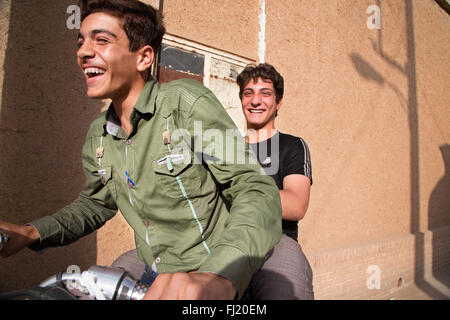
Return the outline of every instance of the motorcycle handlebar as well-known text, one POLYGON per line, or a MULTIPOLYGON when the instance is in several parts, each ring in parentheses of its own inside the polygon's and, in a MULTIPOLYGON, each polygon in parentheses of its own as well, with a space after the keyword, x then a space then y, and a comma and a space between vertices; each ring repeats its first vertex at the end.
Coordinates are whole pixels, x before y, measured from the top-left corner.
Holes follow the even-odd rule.
POLYGON ((83 273, 60 273, 49 278, 43 281, 39 286, 24 290, 15 291, 0 295, 0 300, 6 300, 21 297, 28 297, 33 299, 46 300, 57 300, 78 299, 67 289, 77 289, 86 296, 88 295, 91 299, 104 300, 142 300, 149 287, 141 283, 132 277, 129 273, 122 269, 118 268, 98 266, 93 266, 83 273), (72 288, 68 284, 74 285, 72 288), (66 283, 65 287, 62 283, 66 283))

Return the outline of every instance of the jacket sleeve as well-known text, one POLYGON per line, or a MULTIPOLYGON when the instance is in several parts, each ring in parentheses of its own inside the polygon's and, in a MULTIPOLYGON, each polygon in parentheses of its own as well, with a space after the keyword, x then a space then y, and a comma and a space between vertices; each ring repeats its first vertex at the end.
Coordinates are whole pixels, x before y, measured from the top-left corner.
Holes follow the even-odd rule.
MULTIPOLYGON (((203 127, 201 137, 194 131, 194 141, 201 141, 202 156, 212 174, 219 185, 223 186, 223 194, 230 205, 230 213, 221 239, 212 249, 210 254, 198 270, 200 272, 211 272, 225 277, 233 282, 238 290, 238 295, 242 296, 254 273, 260 268, 268 253, 281 238, 281 203, 278 189, 271 177, 264 174, 253 153, 248 146, 232 120, 212 92, 209 91, 195 101, 189 116, 189 126, 191 131, 194 125, 203 127), (212 135, 223 139, 216 138, 213 145, 204 130, 213 130, 212 135), (210 154, 213 149, 215 154, 210 154)), ((200 148, 197 144, 193 148, 200 148)), ((200 150, 193 150, 198 154, 200 150)))
MULTIPOLYGON (((41 218, 29 223, 39 231, 40 241, 29 248, 35 250, 39 250, 50 247, 67 245, 94 231, 102 226, 115 215, 118 210, 109 190, 107 186, 103 184, 101 178, 98 173, 98 169, 95 163, 90 135, 89 133, 83 148, 82 157, 83 166, 86 176, 86 183, 84 188, 76 200, 64 208, 52 215, 41 218)), ((109 181, 111 176, 111 172, 106 172, 107 177, 103 179, 104 183, 109 181)))

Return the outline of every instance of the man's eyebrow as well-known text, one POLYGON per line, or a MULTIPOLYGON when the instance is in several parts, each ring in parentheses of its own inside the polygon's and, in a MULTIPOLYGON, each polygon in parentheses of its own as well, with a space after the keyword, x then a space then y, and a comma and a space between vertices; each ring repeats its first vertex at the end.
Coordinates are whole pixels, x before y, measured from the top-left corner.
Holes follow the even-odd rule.
POLYGON ((118 38, 115 34, 105 29, 95 29, 93 30, 92 30, 90 34, 91 34, 91 36, 97 35, 97 34, 101 33, 105 33, 116 39, 118 38))
MULTIPOLYGON (((94 29, 96 30, 92 30, 90 33, 91 36, 94 36, 98 34, 103 33, 107 34, 116 39, 118 38, 115 34, 105 29, 94 29)), ((79 34, 78 32, 78 39, 84 39, 84 35, 80 32, 79 34)))
MULTIPOLYGON (((260 91, 275 91, 272 89, 267 87, 263 87, 258 90, 260 91)), ((244 88, 243 91, 254 91, 254 89, 252 88, 244 88)))

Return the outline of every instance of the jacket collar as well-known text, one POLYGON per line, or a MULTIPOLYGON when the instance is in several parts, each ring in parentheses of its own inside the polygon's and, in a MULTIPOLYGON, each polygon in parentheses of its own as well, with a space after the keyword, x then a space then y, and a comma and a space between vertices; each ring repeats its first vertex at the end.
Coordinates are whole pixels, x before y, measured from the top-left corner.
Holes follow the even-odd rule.
MULTIPOLYGON (((144 87, 134 107, 131 115, 132 119, 131 118, 132 123, 145 114, 149 114, 153 115, 156 110, 156 101, 157 95, 159 91, 159 83, 152 78, 151 77, 144 87)), ((122 129, 121 130, 121 125, 120 120, 117 115, 115 110, 113 104, 111 103, 105 115, 106 124, 104 125, 105 130, 105 134, 109 134, 115 137, 120 138, 126 138, 122 129)))

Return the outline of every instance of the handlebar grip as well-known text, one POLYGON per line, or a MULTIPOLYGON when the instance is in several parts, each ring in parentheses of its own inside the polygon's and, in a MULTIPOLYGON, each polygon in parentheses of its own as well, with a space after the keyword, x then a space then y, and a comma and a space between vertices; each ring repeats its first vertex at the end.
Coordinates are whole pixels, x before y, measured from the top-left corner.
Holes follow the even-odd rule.
POLYGON ((101 288, 103 293, 107 299, 118 300, 140 300, 143 298, 149 287, 141 283, 135 279, 125 270, 118 268, 98 266, 93 266, 88 269, 88 271, 95 275, 97 285, 101 288))
POLYGON ((149 288, 149 286, 138 282, 135 287, 131 296, 131 300, 142 300, 149 288))

